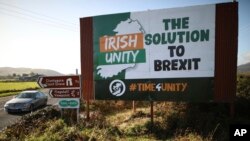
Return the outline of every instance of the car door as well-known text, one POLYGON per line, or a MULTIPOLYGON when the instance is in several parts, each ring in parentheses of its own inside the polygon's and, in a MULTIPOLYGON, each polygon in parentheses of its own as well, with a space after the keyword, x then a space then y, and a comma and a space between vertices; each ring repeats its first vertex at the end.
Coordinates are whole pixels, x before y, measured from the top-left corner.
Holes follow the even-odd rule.
POLYGON ((35 108, 39 107, 41 104, 41 97, 39 93, 40 92, 36 92, 35 94, 34 105, 35 108))
POLYGON ((45 94, 41 92, 39 92, 39 93, 41 97, 41 106, 48 104, 47 103, 47 98, 45 94))

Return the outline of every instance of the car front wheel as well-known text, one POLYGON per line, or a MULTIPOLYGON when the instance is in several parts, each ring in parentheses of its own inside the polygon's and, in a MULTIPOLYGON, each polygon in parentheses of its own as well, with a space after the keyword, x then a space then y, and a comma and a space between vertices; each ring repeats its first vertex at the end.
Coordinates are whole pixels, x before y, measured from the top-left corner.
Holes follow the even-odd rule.
POLYGON ((34 110, 34 105, 32 103, 30 106, 30 112, 33 112, 34 110))

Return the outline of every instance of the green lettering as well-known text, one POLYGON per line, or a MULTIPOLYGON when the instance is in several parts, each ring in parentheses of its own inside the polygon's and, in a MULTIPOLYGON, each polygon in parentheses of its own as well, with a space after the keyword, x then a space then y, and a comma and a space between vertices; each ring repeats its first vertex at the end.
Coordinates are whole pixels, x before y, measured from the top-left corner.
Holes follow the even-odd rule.
POLYGON ((188 30, 186 33, 186 42, 188 43, 190 40, 190 32, 188 30))
POLYGON ((188 23, 189 25, 189 17, 184 17, 182 20, 182 28, 184 29, 188 29, 189 28, 188 23))
POLYGON ((201 30, 201 38, 200 36, 201 40, 200 38, 201 41, 207 40, 205 41, 209 41, 209 30, 208 29, 206 30, 201 30))
POLYGON ((176 18, 178 19, 170 19, 172 20, 171 24, 172 22, 172 29, 181 29, 181 18, 176 18))
POLYGON ((165 30, 169 30, 169 28, 168 24, 170 21, 170 19, 163 19, 163 23, 165 24, 165 30))
POLYGON ((162 39, 161 44, 167 44, 166 34, 164 33, 160 34, 162 35, 162 39))
POLYGON ((157 33, 153 35, 153 42, 156 46, 157 45, 161 42, 161 35, 158 33, 157 33))
POLYGON ((167 35, 168 39, 167 37, 168 41, 168 43, 173 44, 175 42, 176 38, 176 32, 173 32, 171 35, 171 33, 170 31, 167 35), (172 37, 170 36, 172 35, 172 37))
POLYGON ((152 35, 150 34, 146 34, 145 37, 145 43, 146 45, 150 45, 152 42, 152 35))
POLYGON ((181 32, 177 32, 177 34, 179 37, 179 42, 182 43, 183 41, 183 35, 185 35, 185 32, 183 31, 181 32))
POLYGON ((199 39, 199 31, 198 30, 194 30, 191 34, 191 38, 192 42, 197 42, 199 39))

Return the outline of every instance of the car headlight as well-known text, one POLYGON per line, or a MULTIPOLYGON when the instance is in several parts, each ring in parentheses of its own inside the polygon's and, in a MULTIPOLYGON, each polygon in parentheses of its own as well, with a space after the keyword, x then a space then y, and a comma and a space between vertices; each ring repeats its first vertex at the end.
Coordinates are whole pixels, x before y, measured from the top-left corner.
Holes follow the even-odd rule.
POLYGON ((7 103, 3 106, 6 107, 10 106, 9 105, 9 103, 7 103))

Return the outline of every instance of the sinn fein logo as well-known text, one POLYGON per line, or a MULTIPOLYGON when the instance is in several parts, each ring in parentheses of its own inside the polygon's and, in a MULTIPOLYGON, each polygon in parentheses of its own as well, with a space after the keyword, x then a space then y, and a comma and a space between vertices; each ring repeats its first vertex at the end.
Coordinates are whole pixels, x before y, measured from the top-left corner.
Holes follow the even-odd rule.
POLYGON ((120 80, 114 80, 110 83, 109 88, 109 89, 112 95, 116 96, 120 96, 123 95, 126 89, 124 82, 120 80))

